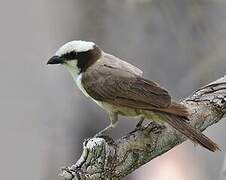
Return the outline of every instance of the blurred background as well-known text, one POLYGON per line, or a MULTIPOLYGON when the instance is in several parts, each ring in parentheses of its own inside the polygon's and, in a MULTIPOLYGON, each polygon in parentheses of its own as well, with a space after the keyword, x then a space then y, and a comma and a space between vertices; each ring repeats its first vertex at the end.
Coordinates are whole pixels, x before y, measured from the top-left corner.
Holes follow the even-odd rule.
MULTIPOLYGON (((69 41, 78 39, 94 41, 105 51, 126 60, 142 69, 145 73, 145 77, 153 79, 165 87, 178 99, 188 96, 196 89, 224 75, 226 67, 226 0, 100 0, 27 0, 13 1, 0 0, 0 50, 1 54, 0 77, 0 115, 1 119, 0 132, 0 169, 1 179, 34 180, 57 180, 60 167, 74 164, 81 155, 83 139, 92 136, 108 124, 107 115, 76 88, 69 74, 60 66, 46 66, 45 64, 60 46, 69 41)), ((226 167, 224 161, 226 146, 226 123, 222 121, 208 129, 204 132, 219 144, 223 151, 212 154, 199 146, 194 148, 193 144, 188 141, 148 163, 126 178, 128 180, 210 180, 225 179, 226 167)), ((137 122, 121 119, 119 126, 112 132, 115 138, 121 136, 134 127, 137 122)))

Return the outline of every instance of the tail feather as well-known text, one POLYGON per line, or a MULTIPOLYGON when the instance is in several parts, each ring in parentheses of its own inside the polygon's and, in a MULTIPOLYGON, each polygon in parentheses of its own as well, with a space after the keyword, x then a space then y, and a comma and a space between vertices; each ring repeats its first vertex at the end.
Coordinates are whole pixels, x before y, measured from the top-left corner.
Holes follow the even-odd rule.
POLYGON ((170 114, 165 114, 159 113, 160 116, 163 117, 166 122, 171 126, 181 133, 194 142, 199 144, 204 147, 213 152, 220 150, 217 144, 215 143, 201 132, 200 130, 196 129, 189 124, 187 122, 188 119, 187 118, 174 115, 170 114))
POLYGON ((161 109, 157 109, 159 110, 167 113, 176 115, 184 117, 188 117, 190 113, 189 112, 188 108, 184 106, 185 105, 179 103, 175 101, 172 101, 170 106, 166 108, 161 109))

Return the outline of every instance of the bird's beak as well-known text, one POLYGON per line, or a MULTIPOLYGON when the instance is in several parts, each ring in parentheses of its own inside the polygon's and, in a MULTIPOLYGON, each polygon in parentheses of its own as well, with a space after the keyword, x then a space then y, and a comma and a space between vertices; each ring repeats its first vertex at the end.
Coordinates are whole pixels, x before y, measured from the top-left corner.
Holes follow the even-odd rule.
POLYGON ((60 64, 64 63, 64 59, 58 56, 54 56, 52 57, 48 60, 47 64, 60 64))

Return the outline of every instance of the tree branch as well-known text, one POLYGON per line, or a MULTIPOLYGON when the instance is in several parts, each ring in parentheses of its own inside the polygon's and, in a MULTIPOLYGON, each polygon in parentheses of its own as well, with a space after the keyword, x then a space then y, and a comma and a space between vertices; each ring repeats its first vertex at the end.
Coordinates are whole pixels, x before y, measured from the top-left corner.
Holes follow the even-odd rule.
MULTIPOLYGON (((83 145, 83 152, 80 158, 74 166, 62 168, 61 178, 65 180, 82 180, 89 179, 87 180, 106 179, 117 180, 122 179, 136 169, 158 156, 166 152, 187 139, 178 132, 170 127, 158 124, 154 122, 150 122, 148 125, 140 126, 125 136, 114 141, 109 137, 93 138, 85 141, 83 145)), ((223 118, 226 112, 226 75, 224 77, 204 87, 199 89, 186 99, 181 102, 191 110, 190 124, 203 131, 209 126, 213 125, 223 118)))

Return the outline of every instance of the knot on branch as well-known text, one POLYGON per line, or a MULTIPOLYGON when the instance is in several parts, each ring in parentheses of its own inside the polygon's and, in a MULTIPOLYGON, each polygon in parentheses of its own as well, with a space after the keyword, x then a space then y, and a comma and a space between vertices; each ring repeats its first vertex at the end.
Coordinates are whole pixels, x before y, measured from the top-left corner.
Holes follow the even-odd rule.
POLYGON ((62 180, 73 180, 94 179, 101 179, 108 176, 112 172, 113 166, 112 162, 115 157, 115 151, 113 147, 114 145, 114 141, 110 138, 106 136, 104 137, 92 138, 84 141, 83 146, 83 153, 79 160, 78 160, 76 164, 70 167, 66 167, 62 168, 62 172, 60 175, 62 180))
POLYGON ((226 113, 226 82, 220 80, 224 80, 225 77, 222 78, 214 82, 197 90, 192 96, 187 99, 188 101, 201 102, 211 103, 214 109, 222 113, 226 113))

